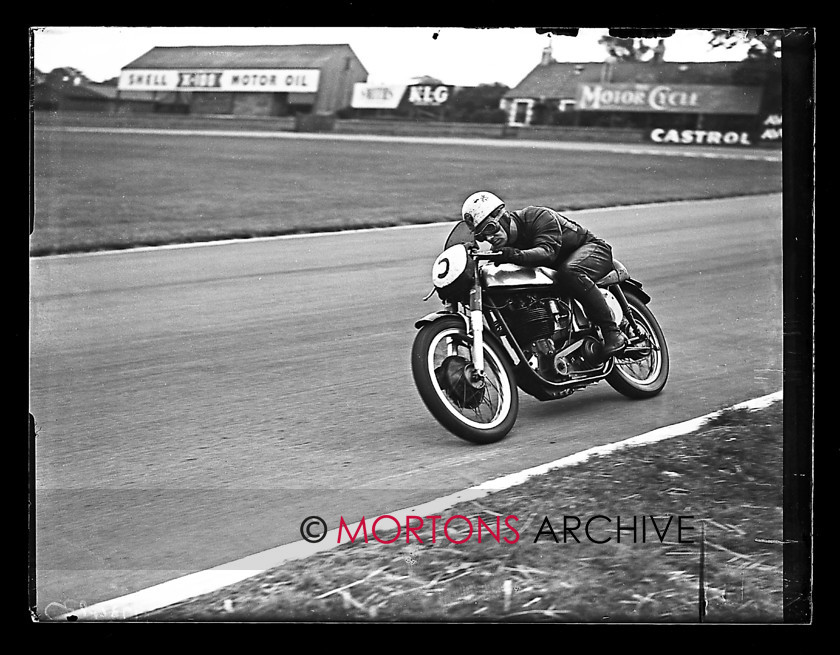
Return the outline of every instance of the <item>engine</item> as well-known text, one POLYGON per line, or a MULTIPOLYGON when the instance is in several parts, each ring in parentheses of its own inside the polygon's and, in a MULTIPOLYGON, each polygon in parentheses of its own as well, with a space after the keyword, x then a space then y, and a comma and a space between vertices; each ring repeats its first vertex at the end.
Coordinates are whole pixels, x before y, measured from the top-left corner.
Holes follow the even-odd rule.
POLYGON ((598 363, 599 353, 598 342, 591 337, 585 337, 581 346, 567 356, 559 353, 568 346, 572 321, 572 309, 563 301, 553 297, 530 294, 519 294, 509 297, 502 314, 524 353, 530 366, 546 378, 556 380, 566 380, 572 372, 590 369, 598 363))
POLYGON ((547 298, 528 295, 524 296, 515 296, 510 299, 507 309, 507 320, 518 342, 524 347, 531 345, 538 341, 551 338, 554 333, 560 329, 565 318, 567 327, 570 314, 567 310, 565 315, 561 315, 557 301, 547 298))
POLYGON ((550 297, 525 294, 510 297, 503 315, 515 338, 528 358, 530 365, 544 375, 549 374, 553 377, 557 374, 553 362, 555 352, 566 343, 571 322, 571 311, 569 307, 550 297))

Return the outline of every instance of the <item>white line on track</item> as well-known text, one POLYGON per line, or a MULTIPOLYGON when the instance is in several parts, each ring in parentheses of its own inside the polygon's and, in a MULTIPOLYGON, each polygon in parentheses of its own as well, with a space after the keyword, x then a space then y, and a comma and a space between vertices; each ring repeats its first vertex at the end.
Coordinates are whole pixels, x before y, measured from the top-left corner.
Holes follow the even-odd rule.
MULTIPOLYGON (((250 243, 281 240, 313 238, 343 235, 347 234, 393 230, 414 229, 434 227, 439 227, 447 224, 447 221, 406 225, 333 230, 328 231, 257 237, 222 239, 217 240, 167 244, 85 252, 41 255, 37 258, 76 258, 86 256, 95 256, 137 253, 164 250, 196 248, 215 246, 220 246, 238 243, 250 243)), ((452 221, 452 227, 458 221, 452 221)))
MULTIPOLYGON (((447 225, 452 227, 458 222, 454 220, 450 222, 443 221, 405 225, 334 230, 328 231, 256 237, 223 239, 215 240, 133 247, 128 248, 59 254, 50 254, 33 256, 38 259, 55 258, 74 258, 121 254, 127 254, 165 250, 196 248, 226 245, 240 243, 250 243, 281 240, 313 238, 391 230, 425 229, 447 225)), ((622 205, 563 211, 570 216, 581 214, 610 212, 614 211, 635 210, 666 205, 695 204, 702 202, 713 202, 732 198, 710 198, 708 199, 678 200, 663 202, 622 205)))
MULTIPOLYGON (((240 582, 290 561, 302 559, 337 546, 339 529, 333 529, 318 544, 300 541, 284 545, 206 570, 194 573, 129 594, 60 615, 55 620, 122 620, 160 609, 240 582)), ((523 483, 529 479, 555 469, 579 464, 593 456, 609 454, 624 448, 640 446, 665 440, 693 432, 709 421, 728 410, 719 410, 690 420, 664 427, 617 442, 591 448, 548 463, 503 476, 422 504, 388 513, 403 524, 407 516, 436 514, 458 503, 474 500, 523 483)), ((761 409, 783 399, 782 391, 773 393, 734 405, 727 409, 761 409)), ((361 523, 348 526, 351 535, 355 533, 361 523)))

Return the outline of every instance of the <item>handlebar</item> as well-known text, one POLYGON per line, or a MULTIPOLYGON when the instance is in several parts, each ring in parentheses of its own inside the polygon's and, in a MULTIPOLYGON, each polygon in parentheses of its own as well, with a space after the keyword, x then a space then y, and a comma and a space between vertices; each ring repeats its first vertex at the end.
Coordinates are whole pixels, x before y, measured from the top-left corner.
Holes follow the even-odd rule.
POLYGON ((502 253, 497 251, 481 251, 477 249, 470 249, 469 254, 476 259, 480 260, 484 259, 485 260, 492 261, 498 259, 502 256, 502 253))

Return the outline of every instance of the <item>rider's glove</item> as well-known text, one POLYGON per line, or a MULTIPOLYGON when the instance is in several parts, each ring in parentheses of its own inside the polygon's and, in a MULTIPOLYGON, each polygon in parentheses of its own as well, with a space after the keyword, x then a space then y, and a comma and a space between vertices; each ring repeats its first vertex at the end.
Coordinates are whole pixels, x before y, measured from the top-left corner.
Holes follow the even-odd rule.
POLYGON ((511 247, 503 247, 498 251, 502 255, 496 260, 498 264, 499 263, 517 263, 519 259, 520 252, 516 249, 511 247))

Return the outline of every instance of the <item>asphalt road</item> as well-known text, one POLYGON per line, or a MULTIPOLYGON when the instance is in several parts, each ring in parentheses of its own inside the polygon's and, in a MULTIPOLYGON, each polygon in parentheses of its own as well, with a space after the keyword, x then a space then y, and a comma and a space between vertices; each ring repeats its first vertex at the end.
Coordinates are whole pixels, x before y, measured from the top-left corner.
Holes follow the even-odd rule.
POLYGON ((645 401, 630 401, 602 382, 561 401, 542 403, 523 395, 517 425, 503 442, 476 447, 446 433, 425 410, 411 379, 409 356, 416 318, 439 308, 439 300, 421 301, 431 288, 430 269, 450 227, 443 225, 166 249, 31 259, 30 409, 36 420, 36 523, 37 605, 40 612, 50 604, 88 605, 298 539, 302 518, 319 514, 334 528, 341 515, 350 523, 585 449, 698 416, 782 388, 782 292, 781 195, 767 196, 571 214, 614 245, 615 254, 653 297, 651 307, 665 330, 672 358, 670 381, 661 396, 645 401))

